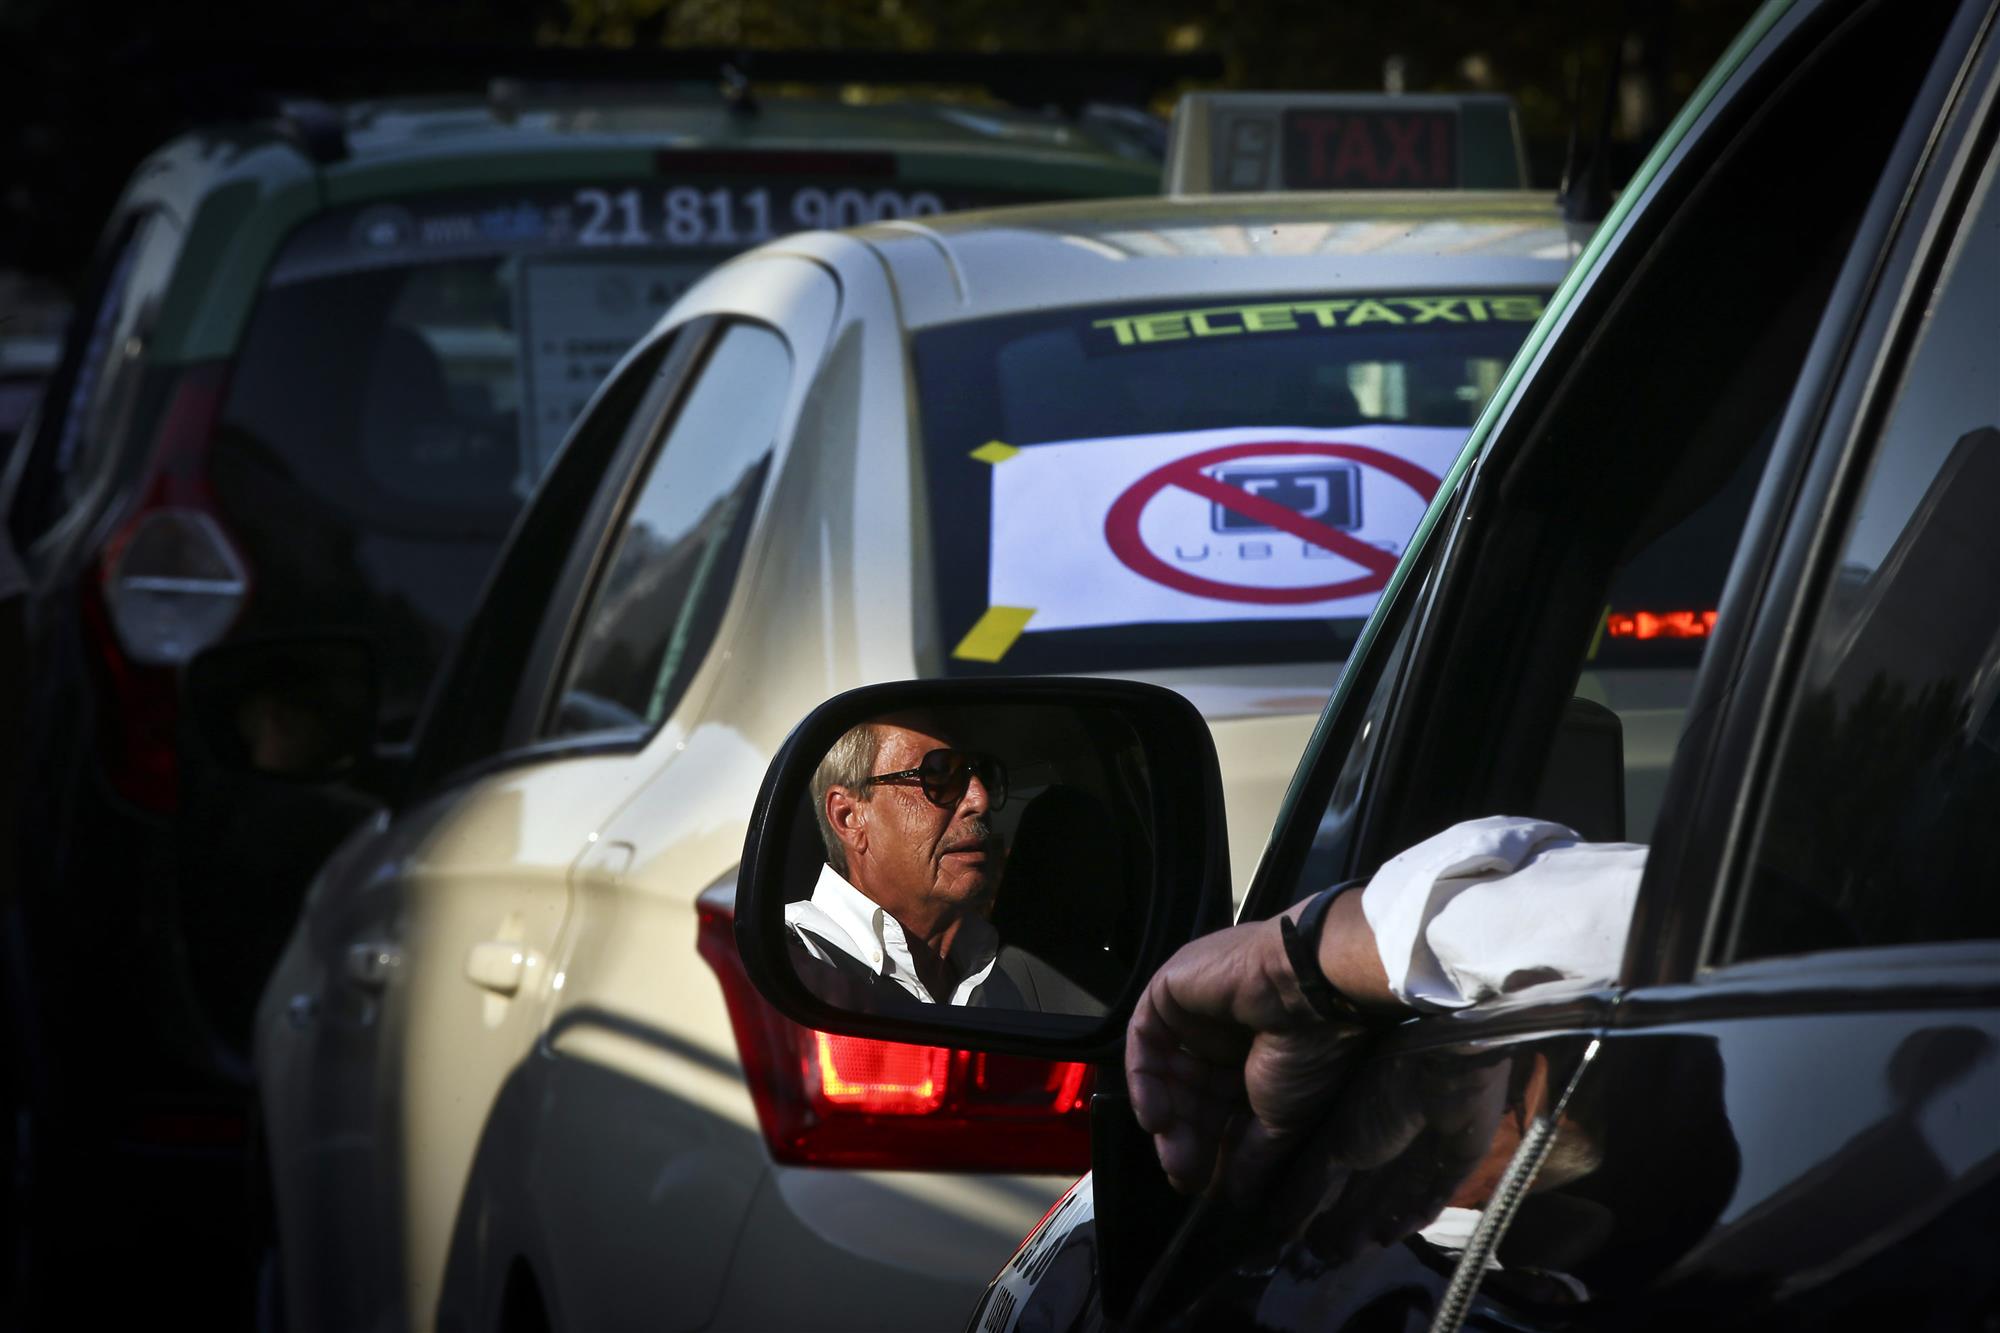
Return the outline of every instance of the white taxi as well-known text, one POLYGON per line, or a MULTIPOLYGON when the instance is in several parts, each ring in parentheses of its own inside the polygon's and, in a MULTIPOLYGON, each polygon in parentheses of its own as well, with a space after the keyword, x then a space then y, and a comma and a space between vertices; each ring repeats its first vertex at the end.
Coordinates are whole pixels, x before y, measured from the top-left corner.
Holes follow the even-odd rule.
MULTIPOLYGON (((871 681, 1020 672, 1140 676, 1183 692, 1209 719, 1221 756, 1239 895, 1322 703, 1408 536, 1578 245, 1545 196, 1475 193, 1182 197, 1006 210, 787 237, 725 264, 695 285, 599 389, 520 523, 408 757, 361 773, 387 804, 319 875, 259 1008, 255 1055, 284 1307, 295 1328, 858 1329, 955 1326, 1004 1252, 1087 1164, 1089 1070, 957 1054, 918 1079, 893 1045, 815 1034, 784 1021, 747 985, 730 936, 733 878, 760 779, 791 725, 827 696, 871 681)), ((360 653, 283 643, 245 646, 195 674, 211 695, 259 653, 293 657, 259 688, 315 673, 365 687, 360 653)))

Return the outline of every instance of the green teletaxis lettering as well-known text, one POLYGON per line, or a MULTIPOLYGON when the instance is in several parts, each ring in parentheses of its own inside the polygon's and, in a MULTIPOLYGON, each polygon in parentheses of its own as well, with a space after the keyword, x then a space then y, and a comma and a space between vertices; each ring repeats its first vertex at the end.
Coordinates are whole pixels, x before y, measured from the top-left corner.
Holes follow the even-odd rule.
POLYGON ((1544 297, 1536 293, 1483 296, 1425 296, 1321 299, 1291 302, 1224 306, 1093 320, 1091 328, 1110 330, 1119 347, 1222 336, 1380 325, 1418 325, 1436 323, 1532 322, 1544 312, 1544 297))

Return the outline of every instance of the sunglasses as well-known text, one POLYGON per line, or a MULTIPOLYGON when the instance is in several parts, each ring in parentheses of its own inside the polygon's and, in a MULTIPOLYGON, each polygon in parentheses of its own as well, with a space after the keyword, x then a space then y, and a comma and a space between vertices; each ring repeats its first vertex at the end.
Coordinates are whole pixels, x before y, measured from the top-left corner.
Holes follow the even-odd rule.
POLYGON ((964 797, 975 775, 986 790, 990 809, 997 810, 1004 806, 1007 796, 1007 776, 1005 766, 994 755, 941 748, 929 751, 915 768, 868 777, 862 785, 918 786, 932 804, 945 809, 954 808, 964 797))

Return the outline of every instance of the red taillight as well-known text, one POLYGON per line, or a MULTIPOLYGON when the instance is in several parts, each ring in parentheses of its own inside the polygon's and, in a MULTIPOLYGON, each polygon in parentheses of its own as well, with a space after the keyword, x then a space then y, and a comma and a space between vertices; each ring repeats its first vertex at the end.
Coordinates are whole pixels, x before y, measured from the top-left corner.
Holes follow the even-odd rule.
POLYGON ((943 1106, 952 1053, 942 1048, 927 1048, 813 1031, 813 1072, 817 1073, 820 1096, 832 1107, 884 1114, 930 1114, 943 1106))
POLYGON ((1717 611, 1678 610, 1662 612, 1635 611, 1627 613, 1611 612, 1606 616, 1606 632, 1613 638, 1627 638, 1639 640, 1707 638, 1712 633, 1718 617, 1717 611))
POLYGON ((109 779, 116 790, 139 805, 161 811, 172 810, 178 801, 174 735, 178 709, 176 669, 223 636, 239 615, 250 591, 244 562, 216 518, 205 465, 226 386, 226 368, 218 363, 184 368, 173 385, 137 506, 105 545, 84 588, 84 619, 109 703, 100 729, 109 779))
POLYGON ((773 1159, 790 1164, 945 1171, 1080 1172, 1089 1168, 1090 1066, 919 1046, 812 1031, 783 1017, 757 994, 743 969, 733 933, 733 887, 704 892, 698 903, 698 949, 721 983, 753 1102, 773 1159))

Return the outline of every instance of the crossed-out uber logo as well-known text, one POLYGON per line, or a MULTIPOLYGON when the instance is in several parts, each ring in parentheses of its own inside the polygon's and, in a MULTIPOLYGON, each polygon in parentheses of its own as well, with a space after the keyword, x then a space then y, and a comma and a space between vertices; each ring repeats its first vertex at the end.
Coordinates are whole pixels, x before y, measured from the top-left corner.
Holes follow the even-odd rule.
MULTIPOLYGON (((1211 474, 1216 481, 1259 499, 1275 503, 1317 524, 1342 532, 1355 533, 1363 524, 1360 469, 1352 464, 1317 463, 1293 465, 1271 464, 1220 467, 1211 474)), ((1219 500, 1210 502, 1210 527, 1220 541, 1174 544, 1174 558, 1185 565, 1214 560, 1266 560, 1290 554, 1289 547, 1296 542, 1302 559, 1340 559, 1324 546, 1297 537, 1219 500), (1274 534, 1269 537, 1246 534, 1274 534)), ((1384 549, 1398 551, 1396 543, 1378 543, 1384 549)))

